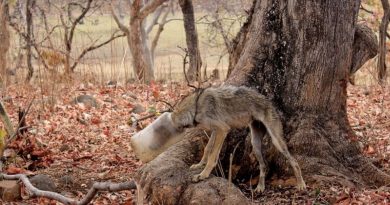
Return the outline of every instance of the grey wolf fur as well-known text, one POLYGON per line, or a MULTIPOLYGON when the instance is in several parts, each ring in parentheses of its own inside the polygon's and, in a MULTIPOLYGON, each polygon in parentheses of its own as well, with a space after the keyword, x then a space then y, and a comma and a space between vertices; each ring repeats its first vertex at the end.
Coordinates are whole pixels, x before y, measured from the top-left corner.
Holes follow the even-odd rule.
POLYGON ((272 103, 263 96, 254 90, 245 87, 221 86, 222 87, 209 88, 195 92, 182 100, 176 107, 170 117, 177 130, 182 130, 183 128, 196 126, 203 129, 212 131, 209 141, 205 148, 203 156, 200 162, 191 166, 191 169, 197 169, 205 166, 202 172, 193 176, 192 180, 196 182, 208 178, 211 172, 216 165, 224 141, 230 129, 235 128, 241 128, 249 126, 251 134, 251 141, 255 155, 259 163, 260 175, 259 182, 255 191, 260 192, 264 191, 265 187, 265 164, 262 156, 261 149, 262 133, 259 127, 257 126, 260 121, 265 127, 267 132, 271 138, 274 145, 288 160, 293 169, 295 175, 297 179, 297 188, 301 190, 307 188, 302 177, 301 170, 295 158, 291 155, 283 138, 283 131, 281 121, 272 103))

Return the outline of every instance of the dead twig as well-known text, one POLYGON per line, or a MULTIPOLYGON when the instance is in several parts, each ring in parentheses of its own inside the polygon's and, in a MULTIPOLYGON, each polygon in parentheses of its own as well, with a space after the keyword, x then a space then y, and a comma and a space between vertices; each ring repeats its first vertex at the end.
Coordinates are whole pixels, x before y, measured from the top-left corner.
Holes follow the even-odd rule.
POLYGON ((173 105, 168 102, 164 100, 158 100, 158 102, 161 102, 167 105, 170 109, 168 109, 168 112, 172 112, 173 111, 175 106, 177 103, 176 103, 173 105))
POLYGON ((188 86, 195 89, 196 90, 199 88, 191 84, 188 78, 186 70, 186 64, 188 64, 188 61, 187 60, 189 56, 188 51, 188 50, 189 49, 178 46, 179 50, 180 49, 184 52, 184 56, 182 56, 183 58, 183 72, 187 83, 187 87, 188 86))
POLYGON ((7 141, 6 145, 7 145, 20 133, 22 122, 23 122, 31 107, 34 101, 35 97, 30 101, 30 102, 27 108, 19 122, 17 126, 17 128, 15 132, 14 131, 13 135, 10 135, 10 137, 7 141))
POLYGON ((4 174, 0 174, 0 178, 10 180, 21 180, 25 186, 28 191, 34 196, 44 197, 55 200, 67 205, 84 205, 89 204, 96 194, 100 191, 118 192, 119 191, 136 189, 136 185, 134 181, 130 181, 121 183, 103 182, 95 182, 89 190, 87 194, 79 201, 64 196, 55 192, 45 191, 38 189, 32 185, 27 176, 23 174, 10 175, 4 174))
POLYGON ((133 127, 136 127, 138 124, 140 122, 150 118, 154 117, 158 114, 164 113, 167 112, 171 112, 171 108, 169 109, 168 109, 158 112, 153 113, 143 117, 137 119, 133 114, 131 120, 132 122, 131 123, 133 127))
POLYGON ((363 5, 362 6, 361 4, 359 9, 364 11, 370 14, 374 14, 374 12, 365 8, 363 5))

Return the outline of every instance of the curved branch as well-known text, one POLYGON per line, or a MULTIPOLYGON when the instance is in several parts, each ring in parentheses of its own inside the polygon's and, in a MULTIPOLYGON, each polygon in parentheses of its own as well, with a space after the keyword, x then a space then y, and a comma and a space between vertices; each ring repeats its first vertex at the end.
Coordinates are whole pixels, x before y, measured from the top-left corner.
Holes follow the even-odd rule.
POLYGON ((4 174, 0 174, 0 178, 10 180, 21 180, 31 194, 35 196, 45 197, 47 198, 56 200, 64 204, 69 205, 74 205, 72 204, 81 205, 85 205, 89 203, 99 191, 106 191, 115 192, 125 190, 129 190, 136 189, 136 184, 132 181, 120 183, 102 182, 95 182, 88 192, 86 196, 80 201, 66 197, 62 195, 55 192, 45 191, 38 189, 32 185, 27 176, 23 174, 10 175, 4 174))
POLYGON ((142 19, 146 18, 149 14, 153 12, 161 5, 165 2, 169 0, 154 0, 144 6, 141 10, 138 16, 139 16, 140 19, 142 19))
POLYGON ((67 39, 70 43, 71 45, 73 38, 74 32, 77 25, 85 16, 90 9, 91 8, 91 4, 93 0, 88 0, 86 7, 82 9, 82 13, 76 18, 74 22, 72 22, 71 29, 69 35, 69 39, 67 39))
POLYGON ((71 65, 71 70, 74 70, 75 68, 83 57, 89 52, 93 50, 97 49, 105 45, 118 38, 126 36, 126 34, 123 34, 115 35, 115 32, 110 38, 103 42, 97 45, 92 45, 82 51, 82 52, 74 62, 72 66, 71 65))
POLYGON ((374 14, 374 12, 366 8, 362 5, 361 4, 359 9, 364 11, 370 14, 374 14))
POLYGON ((113 9, 113 5, 111 2, 110 7, 111 13, 114 19, 120 30, 122 30, 125 34, 126 32, 126 36, 129 32, 129 29, 121 22, 115 12, 114 7, 113 9))
POLYGON ((160 7, 155 11, 152 19, 146 27, 145 31, 148 35, 152 30, 154 26, 154 25, 158 24, 158 21, 163 11, 166 6, 164 6, 164 5, 160 7))

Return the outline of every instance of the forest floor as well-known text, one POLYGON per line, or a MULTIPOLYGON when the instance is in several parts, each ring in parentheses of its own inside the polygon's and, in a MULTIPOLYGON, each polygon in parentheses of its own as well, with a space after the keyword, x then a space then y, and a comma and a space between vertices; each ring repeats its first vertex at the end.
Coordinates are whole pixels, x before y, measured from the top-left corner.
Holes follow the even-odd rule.
MULTIPOLYGON (((36 174, 47 174, 53 179, 57 186, 57 191, 67 196, 78 198, 84 196, 90 185, 97 181, 106 181, 121 182, 130 180, 135 172, 142 164, 135 156, 129 144, 129 140, 132 135, 150 123, 153 118, 142 121, 137 127, 132 125, 131 117, 139 118, 168 108, 161 100, 169 102, 173 104, 190 90, 186 85, 177 83, 153 84, 149 86, 135 84, 111 86, 78 83, 74 86, 63 86, 55 91, 24 85, 11 86, 7 88, 3 101, 12 120, 16 125, 19 106, 25 109, 34 97, 32 107, 26 118, 29 129, 24 135, 19 137, 11 143, 5 153, 7 160, 4 172, 11 174, 22 173, 31 175, 36 174), (98 104, 96 108, 87 104, 77 104, 71 103, 74 98, 84 93, 94 97, 98 104), (132 113, 134 108, 139 114, 132 113)), ((390 96, 389 87, 371 86, 348 86, 348 110, 350 123, 355 132, 364 154, 373 160, 376 165, 390 174, 390 96)), ((334 185, 309 185, 308 190, 300 193, 293 186, 281 186, 277 179, 270 179, 264 194, 254 196, 250 187, 243 185, 244 191, 254 204, 390 204, 390 187, 384 187, 360 190, 334 185)), ((115 193, 100 193, 92 204, 132 204, 135 199, 134 191, 123 191, 115 193)), ((24 200, 9 204, 61 204, 44 198, 28 198, 25 192, 24 200)))

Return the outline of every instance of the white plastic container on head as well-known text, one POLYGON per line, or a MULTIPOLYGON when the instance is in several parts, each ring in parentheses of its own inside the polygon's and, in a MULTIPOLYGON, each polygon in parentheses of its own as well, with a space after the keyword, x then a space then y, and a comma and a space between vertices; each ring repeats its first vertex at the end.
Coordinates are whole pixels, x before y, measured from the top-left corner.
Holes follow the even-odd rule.
POLYGON ((175 128, 171 118, 171 113, 166 112, 160 116, 152 123, 138 133, 131 137, 131 146, 136 155, 141 161, 145 163, 151 161, 170 146, 181 140, 180 139, 180 131, 175 128))

